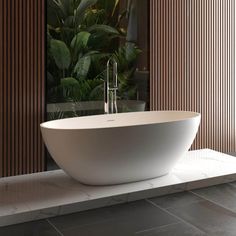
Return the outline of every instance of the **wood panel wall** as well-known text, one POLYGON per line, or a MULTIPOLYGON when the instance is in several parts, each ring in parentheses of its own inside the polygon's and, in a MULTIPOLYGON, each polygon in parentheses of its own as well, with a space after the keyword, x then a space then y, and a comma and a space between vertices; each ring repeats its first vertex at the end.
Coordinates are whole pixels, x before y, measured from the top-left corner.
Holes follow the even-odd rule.
POLYGON ((44 119, 44 85, 45 81, 44 72, 44 28, 44 16, 45 6, 43 0, 1 0, 0 3, 0 177, 5 176, 16 175, 35 172, 44 170, 44 148, 42 142, 39 125, 44 119))
POLYGON ((193 149, 206 148, 210 148, 225 152, 235 152, 235 134, 235 62, 234 58, 235 42, 235 0, 151 0, 151 28, 150 37, 151 53, 150 57, 151 65, 151 81, 150 85, 151 89, 150 101, 152 110, 187 110, 200 112, 202 116, 201 126, 196 139, 192 147, 193 149))

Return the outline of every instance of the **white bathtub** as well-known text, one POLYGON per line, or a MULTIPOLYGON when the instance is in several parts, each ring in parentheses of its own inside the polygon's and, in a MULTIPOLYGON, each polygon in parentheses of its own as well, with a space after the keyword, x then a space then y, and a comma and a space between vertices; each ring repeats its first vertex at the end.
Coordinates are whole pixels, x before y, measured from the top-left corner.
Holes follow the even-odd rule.
POLYGON ((200 114, 192 112, 176 111, 150 111, 144 112, 125 113, 91 116, 65 119, 46 122, 41 124, 42 135, 49 152, 59 166, 70 176, 82 183, 94 185, 100 185, 117 184, 153 178, 167 174, 175 164, 189 149, 196 135, 200 121, 200 114))

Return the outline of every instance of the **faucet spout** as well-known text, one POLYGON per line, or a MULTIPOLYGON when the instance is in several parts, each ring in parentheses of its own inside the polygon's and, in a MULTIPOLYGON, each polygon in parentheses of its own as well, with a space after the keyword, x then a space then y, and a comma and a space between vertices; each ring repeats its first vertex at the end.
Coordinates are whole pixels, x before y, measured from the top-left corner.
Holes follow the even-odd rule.
POLYGON ((105 114, 116 113, 118 112, 117 105, 117 99, 118 81, 117 63, 116 60, 114 58, 110 58, 107 62, 106 80, 104 82, 104 112, 105 114), (110 77, 111 72, 110 71, 110 66, 112 66, 112 80, 110 77))

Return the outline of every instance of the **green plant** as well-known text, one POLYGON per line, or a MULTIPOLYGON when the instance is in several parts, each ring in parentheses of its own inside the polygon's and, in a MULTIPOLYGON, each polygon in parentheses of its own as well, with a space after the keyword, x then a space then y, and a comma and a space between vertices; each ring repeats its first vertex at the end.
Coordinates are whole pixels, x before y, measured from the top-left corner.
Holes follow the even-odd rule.
POLYGON ((135 69, 136 59, 140 52, 134 42, 127 41, 127 29, 122 26, 122 19, 128 15, 128 8, 122 11, 118 10, 119 0, 47 0, 47 48, 48 52, 47 63, 47 73, 48 97, 47 99, 49 103, 60 102, 73 102, 91 100, 102 100, 103 96, 103 81, 105 78, 106 62, 110 57, 114 57, 118 63, 119 95, 122 98, 130 98, 134 97, 136 91, 134 81, 132 80, 135 69))

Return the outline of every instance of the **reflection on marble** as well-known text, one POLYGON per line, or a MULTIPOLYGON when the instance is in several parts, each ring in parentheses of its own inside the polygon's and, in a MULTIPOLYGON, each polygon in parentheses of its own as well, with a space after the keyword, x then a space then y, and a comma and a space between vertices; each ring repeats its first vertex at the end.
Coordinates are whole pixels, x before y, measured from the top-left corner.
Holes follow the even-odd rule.
POLYGON ((204 150, 190 151, 179 161, 170 174, 162 177, 139 182, 110 186, 86 186, 72 179, 61 170, 52 171, 20 176, 3 178, 0 179, 0 226, 7 225, 55 216, 79 211, 122 203, 157 196, 223 183, 236 181, 236 158, 231 156, 207 149, 204 150))

